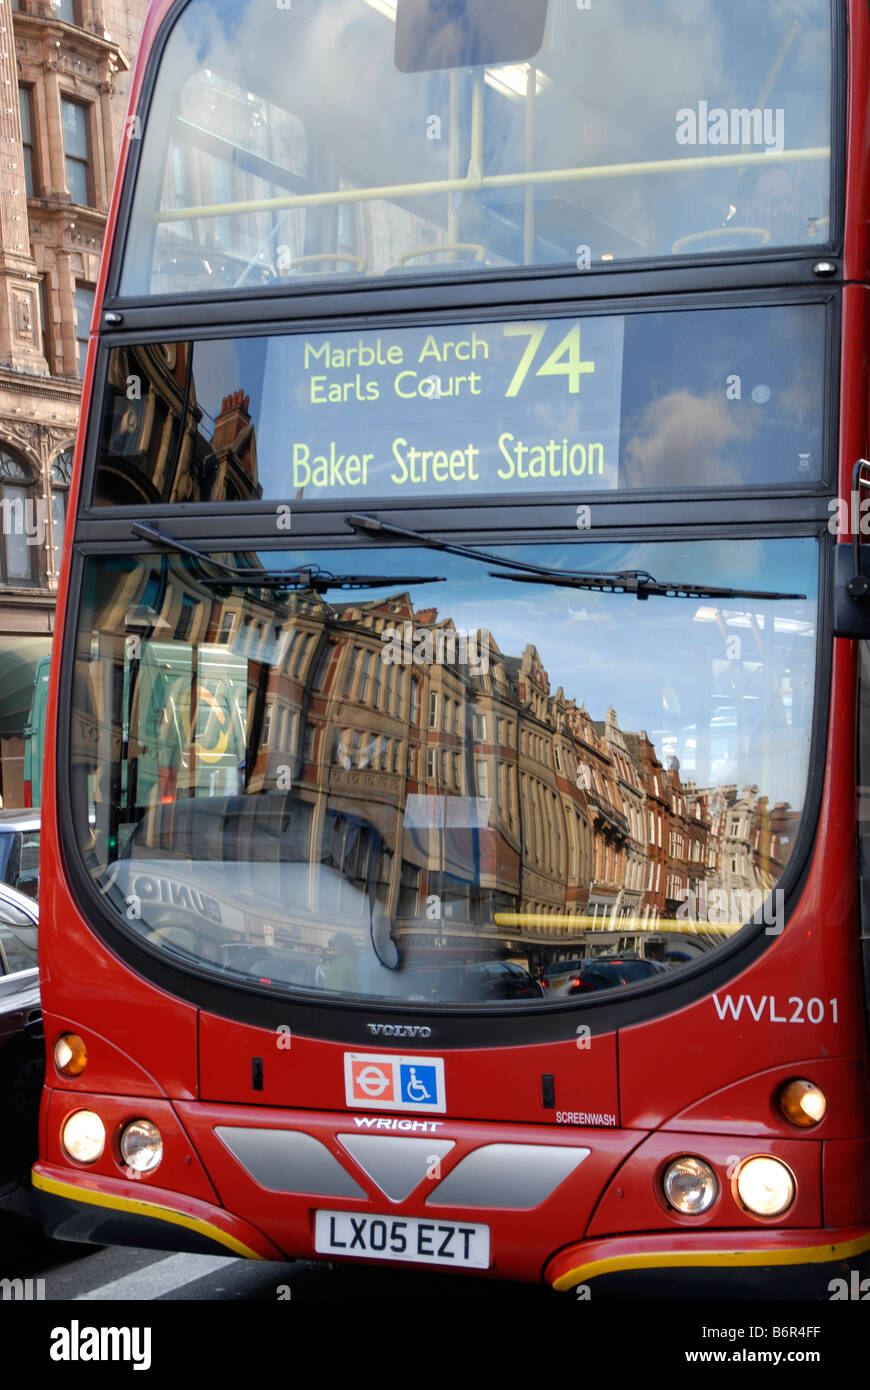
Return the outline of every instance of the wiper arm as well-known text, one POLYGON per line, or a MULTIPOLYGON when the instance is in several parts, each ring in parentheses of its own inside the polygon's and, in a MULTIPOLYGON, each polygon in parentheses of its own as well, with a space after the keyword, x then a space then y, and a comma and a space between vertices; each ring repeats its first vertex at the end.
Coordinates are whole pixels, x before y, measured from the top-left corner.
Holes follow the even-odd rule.
POLYGON ((425 547, 488 563, 493 563, 506 567, 536 574, 548 572, 545 568, 535 564, 502 557, 474 548, 467 547, 429 537, 417 531, 401 528, 368 516, 355 514, 345 517, 345 521, 354 531, 363 533, 373 538, 383 535, 410 540, 425 547))
POLYGON ((673 582, 659 582, 646 571, 603 572, 597 573, 543 571, 537 575, 524 575, 489 572, 492 577, 509 581, 535 583, 612 593, 634 594, 639 600, 646 600, 651 596, 702 599, 727 599, 742 598, 767 600, 806 599, 806 594, 747 590, 673 582))
POLYGON ((186 544, 166 533, 139 523, 132 523, 131 531, 142 538, 162 547, 177 551, 207 562, 228 574, 235 574, 234 568, 219 560, 213 558, 208 554, 186 544))
POLYGON ((316 566, 311 566, 289 571, 258 571, 245 567, 233 567, 192 546, 187 545, 169 534, 135 522, 130 528, 135 534, 155 544, 207 562, 223 572, 226 578, 205 580, 210 586, 225 587, 242 586, 322 593, 332 590, 359 590, 397 585, 408 586, 434 582, 446 582, 443 576, 403 576, 335 575, 316 566))
POLYGON ((314 592, 320 595, 331 590, 360 590, 384 587, 417 585, 434 582, 445 582, 445 577, 439 576, 354 575, 337 575, 314 566, 291 571, 252 572, 244 569, 234 572, 233 577, 211 579, 206 581, 210 587, 234 587, 239 586, 277 589, 295 592, 314 592))
POLYGON ((353 530, 374 538, 383 535, 409 540, 426 547, 480 561, 491 562, 523 573, 511 574, 489 571, 490 576, 516 582, 527 582, 616 593, 634 593, 638 599, 646 600, 651 596, 701 598, 806 599, 806 594, 743 590, 692 584, 658 582, 647 571, 623 571, 607 572, 558 570, 545 566, 497 556, 481 550, 458 545, 427 536, 423 533, 394 526, 369 516, 353 514, 344 519, 353 530))

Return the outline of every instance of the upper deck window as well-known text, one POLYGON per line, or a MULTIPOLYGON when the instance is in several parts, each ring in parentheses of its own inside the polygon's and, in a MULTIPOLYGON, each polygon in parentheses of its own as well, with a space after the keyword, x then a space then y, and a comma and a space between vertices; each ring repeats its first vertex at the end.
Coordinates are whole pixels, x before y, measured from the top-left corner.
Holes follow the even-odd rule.
POLYGON ((830 0, 783 0, 761 7, 753 0, 616 0, 579 6, 575 0, 506 0, 497 8, 471 0, 445 8, 427 0, 296 0, 284 7, 267 0, 191 0, 169 35, 145 121, 144 142, 119 285, 122 295, 158 295, 304 282, 527 266, 583 270, 621 260, 822 246, 829 240, 832 35, 830 0))

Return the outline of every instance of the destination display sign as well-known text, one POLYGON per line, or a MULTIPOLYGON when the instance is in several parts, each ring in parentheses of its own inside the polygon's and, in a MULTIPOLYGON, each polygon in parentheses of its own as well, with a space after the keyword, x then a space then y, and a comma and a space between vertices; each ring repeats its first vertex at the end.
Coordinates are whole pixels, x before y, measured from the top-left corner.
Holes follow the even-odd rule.
POLYGON ((664 489, 673 492, 768 484, 801 485, 822 478, 826 424, 825 367, 829 308, 818 302, 579 315, 491 322, 447 323, 305 332, 133 345, 111 349, 95 494, 96 506, 165 503, 256 503, 355 506, 380 499, 407 502, 562 497, 581 503, 592 494, 664 489))
MULTIPOLYGON (((286 405, 280 416, 291 496, 309 501, 366 494, 379 496, 520 494, 532 491, 609 490, 617 487, 619 452, 624 318, 610 317, 378 330, 370 333, 301 335, 271 340, 263 392, 282 391, 286 405)), ((267 420, 264 446, 274 447, 267 420)))

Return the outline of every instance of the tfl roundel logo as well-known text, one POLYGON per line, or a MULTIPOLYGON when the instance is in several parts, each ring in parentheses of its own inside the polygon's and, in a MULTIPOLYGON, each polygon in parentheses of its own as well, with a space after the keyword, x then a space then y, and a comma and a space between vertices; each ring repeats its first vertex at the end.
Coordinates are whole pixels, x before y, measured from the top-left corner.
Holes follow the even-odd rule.
POLYGON ((444 1114, 446 1108, 443 1059, 426 1056, 400 1056, 377 1054, 344 1053, 346 1102, 349 1107, 375 1109, 426 1111, 444 1114))

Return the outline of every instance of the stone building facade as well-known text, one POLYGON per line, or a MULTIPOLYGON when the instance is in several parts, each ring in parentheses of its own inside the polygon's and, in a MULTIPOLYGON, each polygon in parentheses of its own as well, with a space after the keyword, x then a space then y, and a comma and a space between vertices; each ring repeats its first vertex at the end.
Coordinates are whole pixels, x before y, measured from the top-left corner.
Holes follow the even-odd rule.
POLYGON ((0 102, 0 679, 0 794, 6 807, 23 804, 23 739, 36 662, 50 647, 73 446, 79 413, 82 371, 107 214, 129 87, 132 54, 145 16, 146 0, 0 0, 0 74, 5 95, 0 102))

